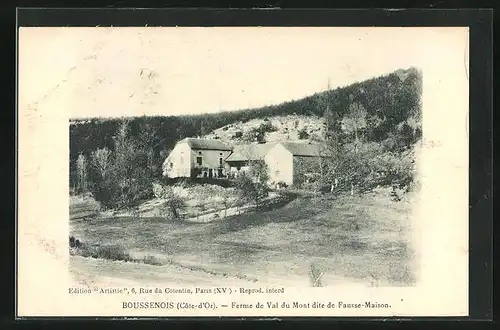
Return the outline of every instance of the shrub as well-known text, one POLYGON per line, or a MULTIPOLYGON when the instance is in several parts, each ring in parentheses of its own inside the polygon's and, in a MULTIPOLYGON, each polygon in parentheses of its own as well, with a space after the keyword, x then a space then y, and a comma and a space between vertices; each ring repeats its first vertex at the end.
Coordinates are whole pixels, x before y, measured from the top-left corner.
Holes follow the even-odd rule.
POLYGON ((81 243, 80 240, 76 239, 75 238, 74 236, 70 236, 69 239, 69 247, 72 248, 79 248, 81 247, 81 243))
POLYGON ((299 139, 308 139, 310 136, 308 132, 304 129, 303 129, 299 131, 298 134, 299 139))
POLYGON ((200 168, 194 167, 196 168, 191 168, 190 177, 193 178, 197 178, 202 172, 201 168, 200 168))
POLYGON ((186 188, 180 187, 162 186, 156 183, 153 188, 156 197, 163 200, 162 201, 161 209, 167 216, 171 216, 176 219, 181 218, 181 213, 179 213, 187 207, 184 200, 179 194, 176 190, 176 188, 183 190, 186 188))
POLYGON ((106 178, 92 183, 90 187, 93 196, 100 204, 104 206, 104 208, 109 208, 116 207, 120 204, 117 199, 118 195, 118 186, 116 181, 111 177, 106 178))
POLYGON ((354 150, 347 145, 339 152, 332 165, 328 175, 327 182, 331 184, 335 179, 339 179, 341 183, 335 190, 353 189, 354 186, 359 192, 364 192, 369 191, 377 187, 393 187, 393 189, 409 192, 414 186, 415 174, 415 164, 413 151, 407 150, 398 152, 394 151, 386 150, 384 146, 378 143, 362 143, 354 150))
POLYGON ((262 160, 255 160, 249 162, 249 176, 256 179, 259 182, 266 184, 269 179, 268 168, 267 164, 262 160))
POLYGON ((141 261, 142 263, 150 265, 159 266, 163 265, 163 263, 157 258, 155 256, 147 255, 141 261))
POLYGON ((241 200, 246 201, 250 201, 254 202, 256 207, 260 207, 260 202, 269 195, 269 189, 266 184, 259 182, 254 182, 247 174, 241 174, 236 180, 236 186, 239 191, 239 195, 241 200))
POLYGON ((311 285, 314 287, 321 287, 324 285, 323 284, 321 279, 323 274, 320 269, 319 269, 315 263, 311 263, 310 268, 309 276, 311 281, 311 285))
POLYGON ((182 183, 185 187, 205 185, 205 184, 223 187, 228 188, 226 187, 231 187, 234 185, 233 181, 227 179, 215 178, 168 178, 163 180, 166 186, 177 185, 182 183))
POLYGON ((122 246, 118 245, 107 245, 96 248, 91 255, 92 257, 97 258, 112 260, 131 261, 132 259, 122 246))
POLYGON ((259 126, 258 131, 259 132, 264 134, 268 132, 272 132, 277 131, 277 129, 276 127, 272 125, 270 121, 265 121, 259 126))
POLYGON ((279 181, 281 182, 278 182, 274 185, 279 189, 284 189, 288 187, 288 186, 285 182, 279 181))
POLYGON ((180 215, 181 210, 184 210, 186 206, 184 200, 177 195, 175 194, 170 194, 166 199, 164 206, 168 211, 170 215, 177 219, 181 218, 181 213, 180 215))
POLYGON ((242 137, 243 140, 249 142, 255 142, 264 143, 265 141, 265 132, 260 131, 258 128, 255 128, 251 130, 244 133, 242 137))
POLYGON ((133 260, 129 254, 122 245, 107 245, 90 247, 84 244, 80 244, 82 245, 77 249, 75 253, 83 257, 88 257, 119 261, 131 261, 133 260))

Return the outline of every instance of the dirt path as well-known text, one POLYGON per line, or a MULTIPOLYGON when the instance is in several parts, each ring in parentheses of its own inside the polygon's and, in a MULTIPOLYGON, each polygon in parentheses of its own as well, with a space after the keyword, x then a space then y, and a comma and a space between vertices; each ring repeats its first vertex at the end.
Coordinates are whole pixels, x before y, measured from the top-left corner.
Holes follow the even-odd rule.
MULTIPOLYGON (((113 261, 101 259, 85 258, 73 255, 70 260, 70 271, 76 281, 82 285, 109 286, 165 285, 178 286, 198 286, 231 285, 244 287, 264 285, 295 286, 305 287, 310 286, 309 279, 291 274, 273 275, 266 273, 254 272, 251 277, 239 278, 231 274, 208 272, 201 267, 180 266, 176 264, 157 266, 131 262, 113 261)), ((343 278, 326 275, 323 279, 329 285, 337 285, 357 287, 369 285, 365 282, 350 280, 343 278)))

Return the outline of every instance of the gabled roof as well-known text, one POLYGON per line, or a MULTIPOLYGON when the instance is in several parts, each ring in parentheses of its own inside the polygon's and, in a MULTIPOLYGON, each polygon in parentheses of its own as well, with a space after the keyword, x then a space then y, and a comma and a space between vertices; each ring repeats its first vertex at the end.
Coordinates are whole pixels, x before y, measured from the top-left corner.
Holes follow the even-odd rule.
POLYGON ((276 143, 265 143, 263 144, 252 144, 236 145, 233 150, 233 152, 227 159, 226 157, 226 162, 258 160, 262 160, 270 149, 276 145, 276 143))
POLYGON ((233 148, 225 143, 219 140, 215 139, 207 139, 191 138, 187 138, 178 142, 181 143, 186 142, 192 149, 203 150, 212 150, 231 151, 233 148))
POLYGON ((280 144, 290 152, 294 156, 307 156, 312 157, 325 156, 322 150, 325 144, 319 143, 311 143, 289 142, 281 142, 280 144))

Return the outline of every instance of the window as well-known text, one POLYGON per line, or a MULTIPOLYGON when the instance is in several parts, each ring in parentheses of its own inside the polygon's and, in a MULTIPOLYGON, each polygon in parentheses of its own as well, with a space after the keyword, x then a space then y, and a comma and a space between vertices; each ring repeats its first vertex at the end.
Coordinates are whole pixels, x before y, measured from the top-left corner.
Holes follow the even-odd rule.
POLYGON ((202 151, 199 151, 198 154, 201 155, 202 155, 202 151))
POLYGON ((224 154, 221 152, 220 155, 221 156, 224 154))
POLYGON ((223 158, 219 158, 219 165, 222 166, 223 164, 223 158))
POLYGON ((197 163, 200 167, 202 164, 202 157, 197 157, 197 163))

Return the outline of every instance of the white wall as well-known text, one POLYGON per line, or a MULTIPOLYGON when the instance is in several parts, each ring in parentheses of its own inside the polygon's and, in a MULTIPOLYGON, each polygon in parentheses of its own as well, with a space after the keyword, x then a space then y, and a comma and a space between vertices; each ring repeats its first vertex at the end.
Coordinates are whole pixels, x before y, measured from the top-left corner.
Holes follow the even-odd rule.
POLYGON ((189 177, 191 174, 191 151, 190 147, 186 142, 182 142, 177 144, 171 152, 165 161, 163 165, 163 175, 170 178, 183 177, 189 177))
POLYGON ((284 182, 289 185, 293 184, 293 155, 285 148, 281 144, 277 144, 275 147, 270 150, 265 157, 265 161, 269 169, 269 173, 270 181, 275 183, 280 182, 284 182))
MULTIPOLYGON (((228 165, 223 161, 229 156, 232 151, 206 150, 201 150, 191 149, 187 142, 181 142, 176 145, 163 164, 163 175, 170 178, 185 177, 191 177, 191 168, 199 167, 213 169, 213 177, 217 177, 217 170, 220 165, 220 158, 222 158, 222 162, 224 169, 224 173, 229 169, 228 165), (197 165, 197 157, 202 156, 202 166, 197 165)), ((199 177, 203 177, 202 173, 199 177)))

